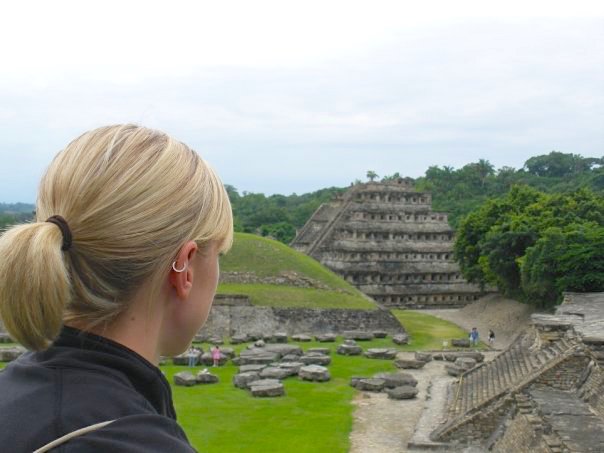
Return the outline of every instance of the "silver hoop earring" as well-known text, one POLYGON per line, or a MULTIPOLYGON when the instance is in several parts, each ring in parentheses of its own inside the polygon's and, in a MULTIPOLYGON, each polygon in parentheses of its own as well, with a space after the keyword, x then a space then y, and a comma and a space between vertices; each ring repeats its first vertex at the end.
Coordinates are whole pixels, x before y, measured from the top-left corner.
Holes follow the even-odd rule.
POLYGON ((176 262, 175 260, 172 264, 172 267, 173 271, 178 272, 176 273, 181 273, 185 271, 187 267, 187 264, 185 263, 182 269, 177 269, 176 266, 176 262))

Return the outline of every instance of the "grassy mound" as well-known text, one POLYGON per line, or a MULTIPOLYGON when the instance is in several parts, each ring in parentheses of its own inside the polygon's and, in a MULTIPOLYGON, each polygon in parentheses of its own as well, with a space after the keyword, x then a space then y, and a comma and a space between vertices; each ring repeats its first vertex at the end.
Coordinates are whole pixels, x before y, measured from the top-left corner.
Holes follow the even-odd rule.
POLYGON ((247 294, 254 305, 289 307, 336 308, 359 309, 375 309, 376 305, 359 291, 315 260, 279 242, 251 234, 236 233, 232 250, 220 260, 221 272, 253 273, 258 279, 275 278, 281 277, 285 273, 304 279, 309 279, 316 283, 318 287, 306 288, 280 284, 259 282, 247 283, 220 283, 218 290, 218 294, 247 294))

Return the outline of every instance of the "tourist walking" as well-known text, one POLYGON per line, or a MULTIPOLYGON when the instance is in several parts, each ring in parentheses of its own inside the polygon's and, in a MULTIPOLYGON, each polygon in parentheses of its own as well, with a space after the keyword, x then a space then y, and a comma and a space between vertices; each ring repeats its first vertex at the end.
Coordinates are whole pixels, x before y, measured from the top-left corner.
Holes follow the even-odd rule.
POLYGON ((187 353, 188 361, 188 365, 189 367, 193 367, 195 366, 197 362, 198 354, 197 350, 193 347, 192 346, 188 349, 187 353))
POLYGON ((40 183, 34 221, 9 228, 0 238, 0 316, 9 335, 31 351, 7 365, 0 375, 0 444, 11 451, 30 452, 65 444, 69 451, 86 452, 112 451, 193 452, 184 432, 177 423, 169 383, 158 367, 160 356, 182 355, 206 320, 215 294, 219 275, 218 256, 231 246, 233 230, 232 213, 227 193, 213 170, 188 146, 163 133, 135 125, 115 125, 92 130, 75 139, 53 159, 40 183))
POLYGON ((495 334, 493 330, 491 329, 489 329, 488 336, 488 341, 490 346, 493 346, 494 344, 495 338, 495 334))
POLYGON ((472 346, 477 346, 479 341, 479 333, 476 327, 473 327, 469 335, 470 342, 472 346))
POLYGON ((220 349, 218 345, 214 345, 211 351, 212 358, 213 362, 213 367, 216 367, 220 365, 221 353, 220 349))

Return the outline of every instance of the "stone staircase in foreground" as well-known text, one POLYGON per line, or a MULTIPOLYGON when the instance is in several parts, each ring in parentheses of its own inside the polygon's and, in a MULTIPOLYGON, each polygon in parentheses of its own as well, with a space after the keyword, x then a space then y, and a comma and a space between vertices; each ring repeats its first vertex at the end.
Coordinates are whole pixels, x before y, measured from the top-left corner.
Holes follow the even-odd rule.
POLYGON ((497 356, 494 360, 485 363, 463 374, 453 389, 447 410, 448 419, 451 420, 469 413, 518 386, 535 376, 542 370, 556 363, 575 347, 575 343, 571 340, 564 338, 538 349, 526 346, 532 344, 536 346, 537 339, 534 334, 525 334, 517 339, 508 349, 497 356))

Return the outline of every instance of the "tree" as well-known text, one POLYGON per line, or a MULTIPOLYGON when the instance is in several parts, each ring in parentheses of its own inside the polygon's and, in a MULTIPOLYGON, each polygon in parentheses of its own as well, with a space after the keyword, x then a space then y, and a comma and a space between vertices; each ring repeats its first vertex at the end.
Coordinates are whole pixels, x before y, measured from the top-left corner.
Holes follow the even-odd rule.
POLYGON ((528 248, 526 254, 521 263, 522 288, 526 296, 527 300, 541 307, 548 307, 560 302, 564 291, 591 292, 604 291, 604 228, 592 222, 578 224, 571 224, 564 228, 553 227, 546 230, 534 246, 528 248))
MULTIPOLYGON (((382 178, 382 182, 395 181, 396 181, 403 178, 402 177, 399 173, 400 172, 395 172, 395 173, 391 175, 387 175, 382 178)), ((374 176, 377 177, 377 175, 374 176)))
POLYGON ((370 170, 368 170, 366 175, 369 180, 373 182, 378 176, 374 171, 370 170))
POLYGON ((604 198, 584 189, 565 194, 547 194, 526 186, 514 186, 506 196, 489 200, 478 209, 463 219, 458 230, 454 250, 463 275, 470 281, 484 285, 494 285, 506 295, 517 297, 542 306, 551 305, 560 300, 562 291, 604 290, 604 198))

